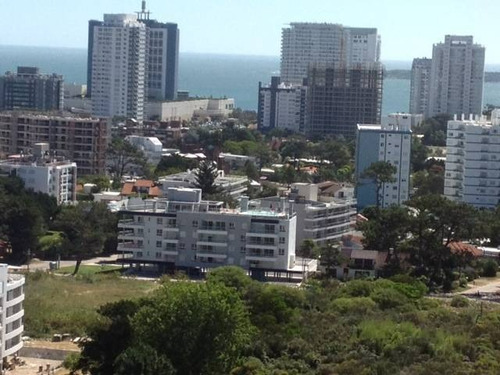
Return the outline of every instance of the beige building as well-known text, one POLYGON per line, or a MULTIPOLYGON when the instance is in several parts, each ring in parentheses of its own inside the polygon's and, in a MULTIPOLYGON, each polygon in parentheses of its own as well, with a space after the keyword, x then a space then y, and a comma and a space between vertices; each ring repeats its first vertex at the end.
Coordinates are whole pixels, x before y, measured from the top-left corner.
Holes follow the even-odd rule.
POLYGON ((229 117, 235 107, 234 103, 234 99, 229 98, 225 99, 197 99, 181 101, 152 101, 147 103, 146 108, 147 118, 162 121, 188 121, 194 118, 204 118, 208 117, 213 118, 220 119, 229 117))

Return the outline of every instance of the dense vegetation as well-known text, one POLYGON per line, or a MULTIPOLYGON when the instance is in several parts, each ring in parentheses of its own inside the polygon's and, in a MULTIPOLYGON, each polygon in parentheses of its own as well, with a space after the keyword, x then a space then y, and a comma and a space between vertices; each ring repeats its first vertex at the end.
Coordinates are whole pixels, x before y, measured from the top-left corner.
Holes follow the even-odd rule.
POLYGON ((480 306, 458 297, 448 303, 424 297, 427 290, 423 283, 408 277, 371 281, 359 280, 341 284, 335 281, 313 279, 302 289, 257 283, 251 280, 238 268, 228 267, 213 270, 206 284, 167 282, 150 296, 141 300, 130 300, 109 304, 100 309, 101 322, 89 332, 92 340, 84 344, 82 356, 72 364, 94 374, 230 374, 234 375, 309 374, 498 374, 500 369, 497 359, 500 354, 500 311, 489 306, 480 306))

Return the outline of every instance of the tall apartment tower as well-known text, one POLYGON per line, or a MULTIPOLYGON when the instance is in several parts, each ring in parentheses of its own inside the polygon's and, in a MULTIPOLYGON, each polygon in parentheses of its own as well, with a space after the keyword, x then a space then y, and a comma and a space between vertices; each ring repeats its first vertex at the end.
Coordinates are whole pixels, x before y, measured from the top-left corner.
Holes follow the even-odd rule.
POLYGON ((473 43, 473 36, 466 36, 446 35, 444 43, 435 44, 433 48, 429 103, 426 115, 430 117, 440 114, 459 115, 463 114, 467 115, 472 114, 477 115, 481 114, 482 108, 483 83, 485 55, 485 47, 473 43))
POLYGON ((359 63, 348 66, 337 64, 330 66, 314 66, 309 69, 307 99, 307 113, 305 129, 305 133, 309 136, 340 135, 351 138, 355 137, 357 123, 370 123, 375 124, 380 123, 381 119, 383 68, 380 63, 359 63))
POLYGON ((277 128, 290 130, 296 132, 300 132, 304 130, 306 113, 305 109, 306 103, 307 86, 303 86, 280 83, 280 77, 272 77, 270 85, 263 85, 259 81, 258 119, 258 126, 261 131, 268 131, 277 128))
POLYGON ((161 23, 156 20, 150 19, 150 12, 146 10, 146 1, 143 0, 141 12, 137 12, 138 20, 146 25, 147 29, 147 73, 146 77, 147 97, 156 100, 173 100, 177 99, 178 81, 179 49, 179 30, 177 24, 173 23, 161 23))
MULTIPOLYGON (((156 100, 173 100, 177 99, 178 81, 179 49, 179 38, 180 32, 176 23, 165 23, 159 22, 150 18, 150 12, 146 10, 146 2, 142 0, 142 6, 141 11, 137 12, 137 21, 146 26, 146 68, 145 77, 146 97, 156 100)), ((94 32, 96 26, 102 26, 103 22, 92 20, 89 23, 89 31, 87 83, 87 95, 92 96, 92 63, 94 32)))
POLYGON ((0 110, 7 110, 24 109, 44 111, 62 110, 64 97, 63 78, 61 75, 53 74, 40 74, 39 69, 35 67, 17 67, 17 73, 7 72, 5 75, 0 77, 0 110))
POLYGON ((498 148, 500 141, 500 110, 492 110, 491 121, 486 121, 485 117, 475 118, 462 116, 459 120, 456 115, 453 120, 449 121, 447 131, 444 195, 451 200, 470 204, 478 208, 495 209, 500 202, 500 152, 498 148))
POLYGON ((378 62, 380 57, 380 39, 375 28, 350 28, 338 24, 318 23, 291 23, 289 27, 282 29, 281 64, 281 76, 282 82, 300 85, 307 76, 311 64, 337 64, 349 65, 361 63, 371 63, 378 62))
POLYGON ((146 63, 146 26, 137 20, 137 16, 128 14, 105 14, 103 23, 98 25, 91 21, 93 38, 90 50, 92 60, 91 79, 92 111, 93 115, 101 117, 108 117, 121 116, 135 119, 140 122, 144 120, 146 63))
POLYGON ((399 205, 405 202, 409 197, 411 138, 411 119, 407 116, 403 114, 385 118, 382 125, 358 125, 356 149, 356 178, 358 182, 356 188, 356 196, 359 211, 368 206, 376 205, 379 200, 381 207, 387 207, 391 205, 399 205), (394 177, 395 183, 383 184, 378 200, 376 185, 374 181, 363 177, 363 172, 373 163, 379 161, 387 161, 397 168, 394 177))
POLYGON ((430 82, 432 60, 428 58, 415 58, 412 63, 411 76, 410 98, 409 109, 409 114, 426 114, 429 102, 430 82))

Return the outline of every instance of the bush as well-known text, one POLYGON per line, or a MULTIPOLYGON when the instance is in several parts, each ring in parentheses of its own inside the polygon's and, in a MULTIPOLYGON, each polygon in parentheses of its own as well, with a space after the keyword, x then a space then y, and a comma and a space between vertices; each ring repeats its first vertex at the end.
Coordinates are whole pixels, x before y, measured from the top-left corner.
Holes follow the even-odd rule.
POLYGON ((453 307, 460 308, 464 308, 469 306, 470 305, 469 301, 466 297, 459 295, 461 296, 456 295, 458 296, 454 296, 451 301, 451 306, 453 307))
POLYGON ((369 297, 374 288, 374 284, 372 281, 360 280, 354 280, 347 283, 344 289, 344 293, 352 297, 369 297))
POLYGON ((498 263, 491 259, 489 259, 481 263, 482 272, 481 275, 485 277, 495 277, 498 271, 498 263))
POLYGON ((370 296, 379 306, 382 309, 388 309, 398 307, 407 304, 409 301, 407 297, 402 293, 395 289, 389 289, 379 289, 373 292, 370 296))
POLYGON ((332 308, 337 311, 343 314, 366 314, 375 309, 377 304, 370 298, 366 297, 342 297, 337 299, 332 302, 332 308))

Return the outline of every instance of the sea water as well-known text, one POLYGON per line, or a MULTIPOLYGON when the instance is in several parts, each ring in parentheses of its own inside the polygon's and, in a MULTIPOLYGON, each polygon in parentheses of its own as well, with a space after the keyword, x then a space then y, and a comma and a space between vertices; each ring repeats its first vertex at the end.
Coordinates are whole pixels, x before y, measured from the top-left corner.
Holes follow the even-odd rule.
MULTIPOLYGON (((229 97, 234 98, 238 108, 257 110, 258 82, 268 83, 273 75, 279 75, 279 57, 269 56, 258 56, 181 53, 179 60, 179 90, 188 90, 191 96, 198 96, 229 97)), ((86 83, 87 65, 87 49, 55 48, 16 46, 0 46, 0 74, 9 71, 15 71, 17 66, 38 66, 43 73, 53 73, 62 74, 66 82, 86 83)), ((408 111, 410 84, 409 80, 399 79, 385 79, 383 89, 383 99, 382 114, 408 111)), ((500 105, 500 83, 484 83, 484 104, 500 105)), ((385 61, 386 69, 411 69, 411 62, 404 61, 385 61)), ((487 66, 486 71, 496 71, 500 70, 498 66, 487 66)))

